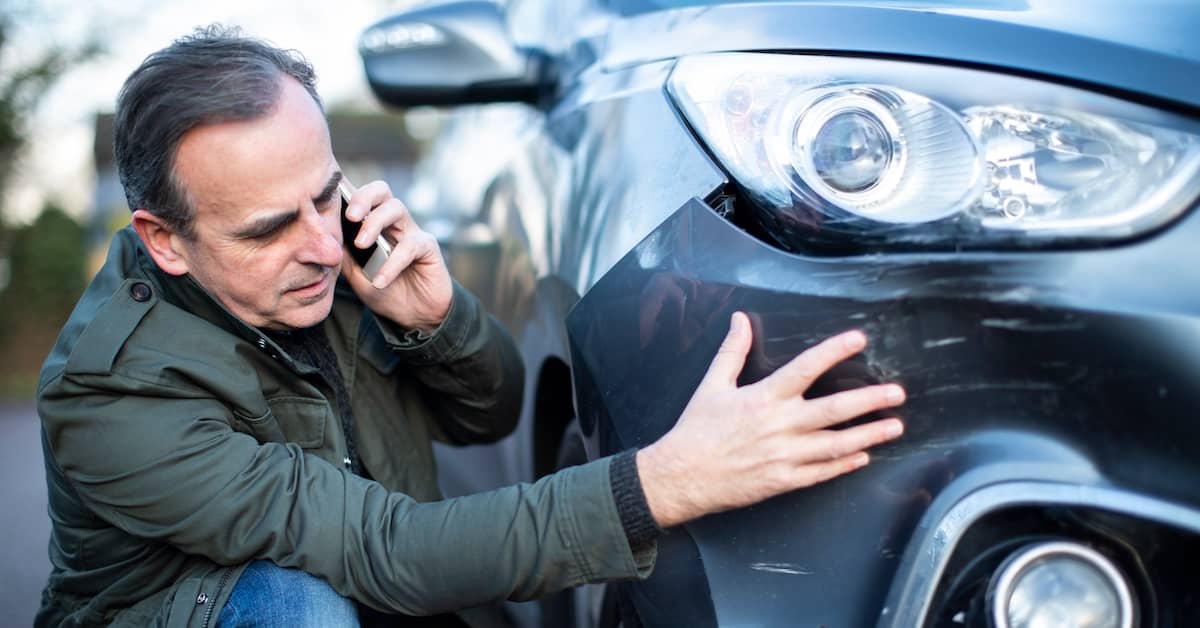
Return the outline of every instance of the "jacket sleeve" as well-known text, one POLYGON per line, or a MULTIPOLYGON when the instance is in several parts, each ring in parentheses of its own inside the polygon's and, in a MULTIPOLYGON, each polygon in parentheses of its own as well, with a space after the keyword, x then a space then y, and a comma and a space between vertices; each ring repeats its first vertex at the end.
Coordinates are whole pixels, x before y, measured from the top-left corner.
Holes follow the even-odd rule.
POLYGON ((382 317, 374 317, 386 342, 427 390, 425 401, 433 409, 441 439, 456 444, 468 444, 493 442, 511 433, 519 420, 524 386, 524 367, 512 338, 500 323, 487 313, 475 297, 455 281, 450 311, 441 325, 430 336, 422 336, 413 331, 406 331, 382 317))
POLYGON ((260 443, 232 429, 225 405, 189 390, 176 390, 115 375, 59 375, 44 388, 38 403, 53 460, 85 503, 104 520, 136 537, 160 541, 226 565, 264 558, 323 577, 339 592, 378 609, 416 614, 437 613, 502 599, 526 600, 581 583, 645 576, 653 563, 654 549, 632 554, 613 502, 607 458, 569 469, 537 482, 441 502, 421 503, 338 468, 292 444, 260 443))

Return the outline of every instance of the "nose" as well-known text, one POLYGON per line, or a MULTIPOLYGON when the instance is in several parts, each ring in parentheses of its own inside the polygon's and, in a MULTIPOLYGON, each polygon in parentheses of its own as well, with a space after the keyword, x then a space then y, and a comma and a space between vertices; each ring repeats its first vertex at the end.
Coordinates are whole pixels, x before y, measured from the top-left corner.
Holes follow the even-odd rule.
POLYGON ((308 264, 315 264, 327 267, 337 267, 341 265, 343 250, 339 235, 340 231, 340 217, 335 215, 331 221, 314 207, 302 209, 301 221, 303 232, 303 240, 299 249, 299 261, 308 264))

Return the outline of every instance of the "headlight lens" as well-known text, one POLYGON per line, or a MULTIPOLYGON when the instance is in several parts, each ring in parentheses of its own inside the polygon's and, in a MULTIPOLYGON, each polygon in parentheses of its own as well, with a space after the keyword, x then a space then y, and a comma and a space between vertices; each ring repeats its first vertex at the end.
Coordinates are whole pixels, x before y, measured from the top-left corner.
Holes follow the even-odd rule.
POLYGON ((797 129, 795 141, 800 150, 807 150, 811 155, 811 164, 822 182, 832 190, 847 194, 860 192, 876 187, 891 167, 893 160, 897 160, 897 146, 879 118, 868 111, 853 108, 836 112, 822 122, 812 141, 808 141, 803 129, 797 129))
POLYGON ((1181 214, 1200 192, 1200 125, 1181 116, 1060 85, 972 70, 892 61, 785 55, 730 53, 683 58, 668 81, 671 96, 721 164, 755 202, 766 228, 785 245, 800 249, 806 243, 865 243, 932 246, 997 246, 1125 238, 1159 227, 1181 214))
POLYGON ((800 92, 789 95, 770 124, 778 131, 764 136, 768 161, 796 198, 817 206, 829 206, 857 216, 886 223, 913 223, 939 219, 959 211, 976 187, 983 164, 969 131, 952 111, 917 94, 885 86, 856 84, 801 88, 800 92))
POLYGON ((995 573, 989 586, 988 596, 993 625, 999 628, 1128 628, 1134 624, 1134 610, 1132 593, 1124 577, 1111 561, 1095 550, 1074 542, 1047 542, 1027 546, 1010 556, 995 573))

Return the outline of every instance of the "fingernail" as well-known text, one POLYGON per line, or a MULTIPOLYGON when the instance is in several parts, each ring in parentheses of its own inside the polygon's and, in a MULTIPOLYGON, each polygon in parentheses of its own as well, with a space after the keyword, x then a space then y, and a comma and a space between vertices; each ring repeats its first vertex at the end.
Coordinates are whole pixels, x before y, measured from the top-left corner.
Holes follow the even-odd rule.
POLYGON ((743 324, 742 317, 738 316, 740 312, 735 312, 731 315, 731 319, 730 326, 731 332, 737 333, 741 333, 743 324))
POLYGON ((852 351, 857 351, 865 347, 867 340, 864 334, 858 331, 854 331, 843 335, 842 341, 846 349, 852 351))
POLYGON ((380 290, 386 287, 386 285, 381 278, 376 277, 372 282, 372 286, 380 290))
POLYGON ((890 438, 895 438, 899 436, 903 433, 903 425, 901 421, 897 420, 892 420, 885 426, 885 434, 890 438))
POLYGON ((902 387, 895 385, 889 385, 886 390, 886 397, 889 402, 895 404, 899 404, 905 400, 905 392, 902 387))
POLYGON ((869 456, 866 452, 861 452, 853 458, 853 463, 855 466, 860 467, 867 465, 869 462, 869 456))

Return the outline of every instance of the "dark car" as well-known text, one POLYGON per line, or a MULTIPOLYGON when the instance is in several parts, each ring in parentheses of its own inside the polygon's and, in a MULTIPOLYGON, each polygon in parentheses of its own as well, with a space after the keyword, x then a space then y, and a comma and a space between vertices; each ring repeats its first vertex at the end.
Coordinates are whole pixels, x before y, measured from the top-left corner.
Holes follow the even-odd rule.
POLYGON ((381 101, 398 106, 516 102, 454 115, 453 132, 436 149, 427 210, 455 223, 445 247, 453 271, 512 330, 524 355, 528 380, 525 412, 518 433, 498 446, 442 459, 448 492, 468 492, 538 476, 562 466, 650 443, 672 427, 738 310, 751 314, 756 342, 742 378, 754 382, 825 336, 853 327, 867 331, 871 347, 821 380, 818 395, 868 382, 899 381, 908 389, 905 438, 875 451, 870 467, 821 486, 688 524, 663 535, 654 574, 645 581, 585 589, 543 605, 544 625, 751 626, 1200 626, 1200 237, 1200 5, 1192 0, 876 0, 737 2, 642 0, 515 0, 504 5, 458 1, 396 15, 366 30, 360 44, 368 80, 381 101), (464 472, 464 458, 489 472, 482 480, 464 472))

